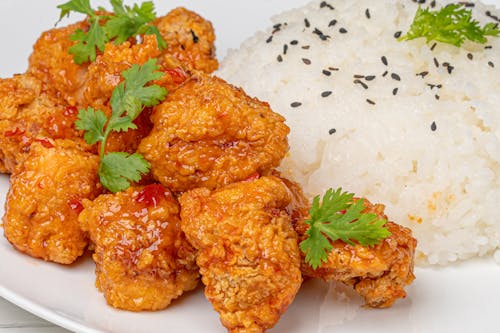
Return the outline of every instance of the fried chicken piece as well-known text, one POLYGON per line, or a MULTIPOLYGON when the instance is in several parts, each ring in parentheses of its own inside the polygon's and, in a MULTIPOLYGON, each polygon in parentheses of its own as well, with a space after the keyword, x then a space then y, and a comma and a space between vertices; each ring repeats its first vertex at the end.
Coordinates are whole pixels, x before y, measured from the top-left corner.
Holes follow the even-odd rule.
MULTIPOLYGON (((385 206, 381 204, 373 204, 364 198, 365 213, 374 213, 380 218, 388 221, 385 225, 392 234, 373 247, 366 247, 358 244, 350 245, 340 240, 331 243, 333 248, 328 255, 327 261, 315 270, 305 262, 305 254, 301 252, 302 260, 301 268, 304 276, 318 278, 328 281, 338 281, 353 287, 365 300, 367 306, 378 308, 390 307, 399 298, 404 298, 406 294, 404 288, 414 280, 413 270, 414 266, 414 253, 417 242, 412 236, 411 230, 388 220, 384 212, 385 206)), ((299 237, 299 242, 307 238, 306 232, 310 226, 303 222, 309 217, 307 201, 304 197, 299 186, 292 182, 286 181, 289 188, 294 194, 296 205, 294 209, 294 225, 299 237)))
POLYGON ((199 274, 195 261, 195 251, 186 240, 180 228, 179 206, 172 193, 158 184, 153 184, 145 187, 131 187, 123 192, 101 195, 92 202, 88 200, 83 202, 84 208, 79 218, 82 228, 88 232, 95 247, 93 258, 96 264, 96 287, 103 292, 108 303, 113 307, 132 311, 151 310, 159 310, 168 306, 172 300, 180 296, 183 292, 191 290, 197 286, 199 274))
POLYGON ((29 59, 28 73, 32 74, 43 82, 43 90, 48 91, 62 98, 68 103, 74 107, 81 98, 82 88, 84 83, 88 64, 77 65, 73 60, 74 56, 69 53, 69 49, 77 43, 70 40, 70 35, 79 29, 86 31, 89 27, 88 21, 82 21, 65 27, 52 29, 42 33, 42 34, 33 47, 33 51, 29 59))
POLYGON ((4 232, 6 237, 12 245, 20 251, 34 257, 63 264, 69 264, 75 261, 84 251, 88 243, 85 233, 80 229, 77 218, 82 208, 81 199, 92 199, 100 193, 101 189, 97 175, 99 161, 97 157, 80 149, 75 142, 67 140, 58 140, 54 142, 49 140, 45 143, 34 143, 25 161, 17 167, 10 179, 10 189, 7 196, 3 221, 4 232))
MULTIPOLYGON (((173 55, 190 69, 198 70, 207 73, 211 73, 218 68, 218 62, 215 56, 215 34, 211 23, 192 11, 180 7, 171 11, 165 16, 158 18, 154 22, 167 44, 167 48, 163 54, 173 55)), ((161 63, 164 59, 163 55, 159 59, 161 63)))
POLYGON ((83 135, 73 127, 78 112, 76 108, 68 105, 49 93, 42 91, 42 82, 30 74, 22 74, 6 79, 0 79, 0 172, 11 173, 17 164, 21 162, 29 151, 32 142, 44 142, 48 139, 78 139, 83 135))
POLYGON ((163 103, 156 107, 151 118, 154 126, 149 136, 143 139, 138 149, 151 164, 152 173, 159 182, 175 191, 184 191, 198 187, 205 187, 212 189, 237 181, 243 180, 257 172, 263 174, 277 166, 288 150, 287 136, 289 129, 284 123, 284 118, 272 111, 267 103, 248 97, 243 90, 232 86, 221 79, 199 72, 167 97, 163 103))
POLYGON ((230 332, 237 333, 262 332, 274 326, 294 298, 301 284, 300 257, 296 234, 293 228, 287 210, 293 196, 281 180, 275 177, 263 177, 259 179, 232 184, 212 192, 206 188, 198 188, 185 193, 180 197, 182 228, 191 244, 198 250, 197 260, 205 287, 205 295, 219 314, 223 324, 230 332))

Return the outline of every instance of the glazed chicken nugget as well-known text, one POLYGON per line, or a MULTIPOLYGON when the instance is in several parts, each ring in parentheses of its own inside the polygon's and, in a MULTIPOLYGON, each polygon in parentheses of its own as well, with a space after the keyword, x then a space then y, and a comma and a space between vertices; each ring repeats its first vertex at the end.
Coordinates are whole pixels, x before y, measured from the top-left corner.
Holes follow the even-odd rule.
POLYGON ((171 11, 166 15, 157 19, 154 23, 167 43, 167 48, 159 59, 160 63, 164 61, 163 55, 172 55, 184 64, 190 69, 198 70, 207 73, 211 73, 218 68, 218 62, 215 56, 215 34, 211 23, 192 11, 180 7, 171 11))
POLYGON ((243 180, 257 172, 263 174, 277 166, 288 151, 287 136, 290 130, 284 123, 284 118, 272 111, 267 103, 248 97, 243 90, 232 86, 221 79, 198 73, 167 97, 163 103, 156 107, 151 118, 154 126, 149 136, 142 140, 138 150, 151 164, 152 173, 159 182, 175 191, 183 191, 199 187, 206 187, 212 189, 237 181, 243 180))
POLYGON ((34 257, 63 264, 69 264, 75 261, 84 251, 88 243, 86 234, 80 229, 77 218, 82 208, 81 199, 92 199, 100 193, 101 189, 97 175, 97 170, 99 162, 98 157, 83 151, 73 141, 61 140, 54 141, 48 140, 46 142, 33 144, 25 161, 17 167, 10 179, 10 189, 7 196, 3 221, 4 232, 6 237, 12 245, 20 251, 34 257))
POLYGON ((131 187, 123 192, 101 195, 93 201, 84 201, 84 209, 79 218, 82 228, 88 232, 95 248, 93 258, 96 264, 96 287, 103 292, 108 303, 113 307, 131 311, 152 310, 159 310, 166 307, 184 292, 196 288, 199 278, 199 273, 195 261, 195 251, 186 240, 180 228, 179 207, 177 202, 170 192, 157 183, 143 187, 131 187))
MULTIPOLYGON (((315 270, 305 262, 305 254, 302 252, 302 271, 305 276, 319 278, 328 281, 338 281, 353 287, 365 300, 367 306, 378 308, 390 307, 397 299, 406 297, 405 289, 414 279, 414 253, 417 242, 409 229, 390 221, 384 224, 392 234, 373 247, 367 247, 359 245, 351 245, 339 240, 331 243, 333 248, 328 255, 327 261, 315 270)), ((297 216, 304 216, 295 220, 295 228, 301 241, 307 237, 306 232, 309 226, 303 222, 309 217, 306 209, 302 208, 297 211, 297 216)), ((364 198, 365 213, 373 213, 382 219, 389 220, 384 213, 385 206, 381 204, 373 204, 364 198)), ((299 197, 303 196, 299 187, 295 184, 288 182, 289 188, 299 197)))
POLYGON ((29 59, 28 73, 32 74, 43 82, 45 91, 50 91, 60 96, 67 101, 70 105, 75 106, 80 99, 81 90, 84 83, 88 64, 77 65, 74 61, 74 55, 69 53, 69 49, 78 42, 70 40, 70 36, 78 29, 84 30, 88 30, 89 25, 87 21, 83 21, 64 27, 56 28, 43 32, 33 47, 33 51, 29 59))
POLYGON ((46 140, 42 138, 61 139, 78 139, 83 135, 73 127, 78 112, 75 107, 70 106, 49 92, 44 92, 42 82, 31 74, 22 74, 6 79, 0 79, 0 172, 11 173, 17 164, 21 162, 29 151, 30 147, 33 142, 46 140))
POLYGON ((274 326, 294 298, 301 284, 300 257, 296 234, 292 227, 291 220, 287 210, 292 200, 292 195, 283 182, 277 177, 263 177, 259 179, 232 184, 212 192, 206 188, 198 188, 185 193, 180 197, 182 228, 191 244, 198 250, 197 260, 205 287, 205 295, 219 314, 223 325, 231 332, 262 332, 274 326))

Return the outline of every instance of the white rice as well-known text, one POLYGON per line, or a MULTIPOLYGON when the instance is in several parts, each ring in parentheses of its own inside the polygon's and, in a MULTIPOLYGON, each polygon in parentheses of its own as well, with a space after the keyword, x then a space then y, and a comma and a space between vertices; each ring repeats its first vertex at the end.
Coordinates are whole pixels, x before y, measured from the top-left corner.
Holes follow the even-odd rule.
MULTIPOLYGON (((391 219, 412 229, 418 241, 417 264, 444 264, 476 256, 490 255, 496 251, 495 258, 500 258, 500 155, 500 38, 489 38, 487 45, 466 43, 461 48, 439 43, 433 49, 421 39, 400 43, 394 36, 395 32, 408 30, 418 6, 414 1, 376 0, 330 0, 333 10, 315 0, 303 8, 288 11, 273 18, 273 24, 282 24, 265 32, 259 32, 225 57, 218 74, 230 82, 241 86, 249 93, 269 102, 274 110, 284 115, 290 128, 290 153, 281 167, 285 174, 299 181, 310 196, 322 193, 329 187, 342 187, 374 202, 384 203, 391 219), (372 80, 359 78, 368 88, 354 82, 356 74, 377 76, 372 80), (322 40, 314 28, 329 36, 322 40), (327 97, 322 97, 321 92, 333 92, 327 97), (302 103, 297 107, 290 106, 292 102, 302 103), (387 60, 387 66, 381 61, 383 55, 387 60), (340 28, 346 29, 348 33, 339 33, 340 28), (338 20, 334 26, 329 23, 334 19, 338 20), (311 26, 306 27, 305 18, 311 26)), ((484 13, 500 16, 500 10, 476 2, 472 15, 483 24, 495 20, 484 13)), ((437 8, 446 3, 439 1, 437 8)))

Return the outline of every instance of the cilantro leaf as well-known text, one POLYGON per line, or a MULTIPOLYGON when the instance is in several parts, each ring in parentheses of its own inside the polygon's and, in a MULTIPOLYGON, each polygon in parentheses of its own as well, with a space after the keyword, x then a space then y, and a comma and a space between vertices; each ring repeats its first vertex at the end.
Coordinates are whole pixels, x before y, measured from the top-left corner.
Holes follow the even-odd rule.
POLYGON ((371 246, 376 244, 391 234, 384 226, 387 221, 383 219, 379 219, 376 214, 368 213, 362 213, 365 208, 363 198, 354 202, 352 193, 342 192, 341 188, 336 190, 331 189, 327 190, 320 205, 319 195, 314 198, 310 211, 310 219, 304 222, 310 226, 306 233, 308 237, 300 243, 300 248, 306 255, 305 261, 315 269, 320 266, 322 262, 326 262, 328 257, 328 252, 333 248, 331 243, 339 239, 349 244, 353 245, 357 242, 363 246, 371 246))
POLYGON ((65 16, 69 16, 70 12, 73 11, 79 13, 85 14, 89 16, 93 16, 94 15, 94 11, 92 9, 90 5, 90 0, 71 0, 66 3, 57 6, 57 8, 61 9, 60 17, 58 22, 62 20, 65 16))
POLYGON ((102 185, 114 193, 125 190, 129 187, 131 182, 136 182, 140 180, 142 175, 149 172, 150 164, 145 160, 143 156, 137 153, 129 154, 122 152, 113 152, 105 155, 101 160, 98 172, 102 185))
POLYGON ((86 33, 79 29, 70 36, 70 40, 74 41, 78 41, 78 43, 69 48, 69 53, 74 55, 74 59, 75 63, 80 64, 90 61, 94 61, 97 55, 96 52, 96 48, 102 52, 104 48, 107 41, 104 31, 97 20, 92 22, 88 32, 86 33))
POLYGON ((95 110, 89 107, 88 109, 84 109, 80 110, 76 120, 75 125, 76 129, 85 131, 84 138, 87 143, 91 145, 103 140, 105 136, 104 131, 104 127, 107 121, 106 115, 100 110, 95 110))
POLYGON ((106 153, 106 144, 108 136, 113 132, 119 132, 138 128, 133 122, 146 106, 154 106, 163 100, 167 93, 164 88, 154 85, 147 86, 151 81, 161 78, 163 74, 157 71, 156 59, 151 59, 141 66, 135 65, 121 73, 124 79, 114 90, 110 101, 112 112, 110 119, 102 111, 91 108, 80 110, 75 125, 77 129, 85 131, 84 138, 89 145, 101 142, 99 154, 101 159, 98 172, 100 180, 104 187, 113 192, 122 191, 129 187, 131 182, 139 181, 142 175, 149 171, 150 166, 143 156, 137 153, 131 155, 123 152, 116 152, 106 153))
POLYGON ((137 65, 132 65, 132 67, 122 73, 124 80, 113 92, 110 103, 112 107, 114 116, 120 117, 126 109, 129 117, 133 120, 142 112, 142 108, 156 105, 165 98, 167 92, 165 88, 156 85, 146 86, 148 82, 162 78, 164 74, 158 71, 157 59, 151 59, 141 66, 137 65))
POLYGON ((450 44, 459 47, 467 40, 474 42, 483 44, 487 42, 487 36, 499 37, 500 31, 497 24, 493 23, 489 23, 482 27, 478 21, 472 19, 472 11, 465 8, 458 4, 450 4, 438 10, 432 11, 428 8, 423 9, 420 7, 418 8, 413 21, 407 34, 399 38, 400 41, 405 40, 411 40, 422 37, 426 38, 426 42, 436 41, 450 44))
MULTIPOLYGON (((132 7, 124 5, 123 0, 109 0, 114 10, 114 15, 98 15, 94 9, 90 6, 90 0, 71 0, 58 6, 61 11, 59 21, 72 12, 88 15, 90 26, 88 33, 79 29, 70 36, 71 41, 78 41, 78 43, 70 48, 70 53, 74 55, 75 63, 80 64, 90 61, 94 61, 98 50, 103 51, 106 43, 113 40, 117 44, 122 43, 130 38, 139 34, 154 34, 157 39, 159 48, 163 49, 167 46, 165 41, 156 27, 149 24, 157 18, 154 9, 154 4, 150 1, 145 2, 140 5, 135 4, 132 7)), ((105 11, 103 7, 99 7, 99 11, 105 11)))

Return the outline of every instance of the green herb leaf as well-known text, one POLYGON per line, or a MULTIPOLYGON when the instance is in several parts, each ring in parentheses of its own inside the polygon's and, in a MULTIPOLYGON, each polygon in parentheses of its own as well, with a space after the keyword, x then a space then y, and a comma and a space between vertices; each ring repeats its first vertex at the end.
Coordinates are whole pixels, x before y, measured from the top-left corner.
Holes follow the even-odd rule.
POLYGON ((125 190, 130 186, 131 182, 136 182, 140 180, 142 175, 147 173, 149 171, 150 165, 144 158, 143 156, 137 153, 131 154, 132 155, 122 152, 113 152, 107 154, 102 158, 98 173, 102 184, 105 187, 114 193, 125 190))
POLYGON ((89 16, 93 16, 94 15, 94 11, 92 9, 90 5, 90 0, 72 0, 68 2, 57 6, 57 8, 61 9, 60 17, 58 22, 62 20, 65 16, 69 16, 70 12, 73 11, 79 13, 85 14, 89 16))
POLYGON ((78 43, 69 48, 69 53, 74 55, 74 59, 75 63, 80 64, 85 62, 94 61, 97 55, 96 52, 96 48, 103 52, 107 40, 104 31, 96 19, 91 25, 89 31, 86 33, 79 29, 70 36, 70 40, 74 41, 78 41, 78 43))
POLYGON ((328 257, 328 253, 332 248, 331 243, 339 239, 353 246, 356 242, 364 246, 370 246, 378 244, 381 240, 387 237, 391 234, 384 226, 387 221, 383 219, 379 219, 376 214, 368 213, 361 213, 365 208, 363 199, 358 200, 354 203, 353 194, 345 192, 340 188, 336 190, 331 189, 327 190, 320 205, 320 199, 317 195, 313 200, 312 206, 309 212, 311 217, 305 223, 310 226, 306 233, 308 237, 300 243, 300 248, 306 255, 305 261, 315 269, 320 266, 322 262, 326 262, 328 257))
POLYGON ((461 5, 457 4, 450 4, 438 10, 432 11, 428 8, 423 9, 419 7, 416 13, 412 24, 406 35, 400 37, 399 40, 411 40, 422 37, 426 39, 427 43, 434 41, 446 43, 459 47, 467 40, 483 44, 487 42, 487 36, 499 37, 500 31, 497 24, 489 23, 482 28, 477 20, 472 19, 472 11, 465 8, 461 5))
POLYGON ((84 109, 80 110, 78 115, 75 124, 76 129, 85 131, 84 138, 87 143, 91 145, 101 141, 105 138, 104 127, 107 121, 106 115, 100 110, 95 110, 89 107, 88 109, 84 109))
MULTIPOLYGON (((90 28, 88 32, 78 30, 70 36, 70 39, 79 43, 70 48, 70 53, 74 55, 75 63, 80 64, 94 61, 98 50, 103 51, 106 43, 113 40, 117 44, 122 43, 130 38, 139 34, 153 34, 157 36, 158 46, 161 50, 166 47, 166 43, 156 27, 149 24, 156 19, 156 15, 154 11, 154 4, 149 1, 145 2, 140 5, 136 4, 132 7, 124 5, 123 0, 109 0, 114 10, 114 15, 97 15, 95 10, 90 6, 90 0, 72 0, 64 4, 58 6, 61 11, 59 20, 73 12, 81 13, 89 16, 90 28)), ((103 8, 99 7, 100 12, 106 10, 103 8)))
POLYGON ((104 187, 113 192, 122 191, 129 187, 131 182, 140 181, 141 175, 149 171, 150 165, 141 155, 136 153, 132 155, 122 152, 105 153, 107 139, 111 132, 119 132, 138 128, 133 122, 140 114, 146 106, 154 106, 163 100, 167 93, 165 89, 156 85, 146 86, 152 81, 162 77, 163 73, 159 72, 156 63, 156 59, 151 59, 142 66, 134 65, 122 73, 124 80, 113 91, 110 103, 112 108, 112 114, 109 119, 102 111, 91 108, 80 110, 75 125, 77 129, 85 131, 84 138, 88 144, 94 144, 101 141, 99 174, 100 180, 104 187))

